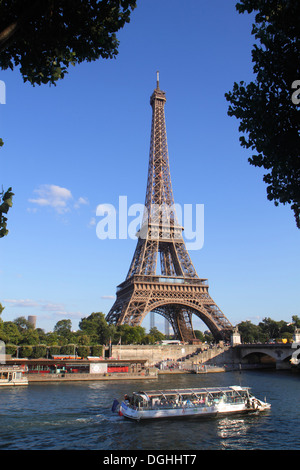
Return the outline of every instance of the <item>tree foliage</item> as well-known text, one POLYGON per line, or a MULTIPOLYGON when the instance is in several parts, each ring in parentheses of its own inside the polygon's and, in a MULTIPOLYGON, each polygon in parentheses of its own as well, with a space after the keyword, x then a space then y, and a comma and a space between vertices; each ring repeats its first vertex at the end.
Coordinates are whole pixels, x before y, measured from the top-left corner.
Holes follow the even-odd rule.
MULTIPOLYGON (((38 346, 44 346, 39 350, 44 351, 45 346, 52 354, 74 354, 75 349, 79 355, 83 355, 84 351, 90 351, 89 355, 101 355, 102 345, 115 344, 154 344, 166 338, 155 326, 147 335, 145 328, 138 326, 121 325, 117 326, 108 324, 102 312, 94 312, 87 317, 81 318, 78 331, 71 331, 71 320, 59 320, 54 327, 54 331, 46 333, 40 328, 34 329, 30 323, 23 317, 19 317, 12 321, 0 321, 0 339, 6 343, 7 354, 15 354, 18 347, 22 349, 22 354, 28 353, 29 348, 33 355, 38 354, 38 346)), ((256 325, 249 320, 240 322, 237 326, 243 343, 263 343, 285 338, 291 341, 295 328, 300 328, 300 317, 293 314, 291 322, 279 321, 266 317, 256 325)), ((196 337, 203 342, 214 342, 214 337, 207 331, 203 332, 196 330, 196 337)))
POLYGON ((105 344, 109 342, 109 340, 113 338, 115 334, 115 329, 114 325, 108 325, 105 319, 105 315, 101 312, 94 312, 87 317, 83 318, 79 323, 79 327, 82 332, 90 337, 94 343, 105 344))
POLYGON ((276 340, 285 338, 290 339, 292 338, 295 327, 299 328, 300 324, 300 318, 296 315, 292 317, 292 322, 288 323, 282 320, 278 321, 273 320, 269 317, 264 318, 258 325, 256 325, 249 321, 244 321, 238 324, 238 329, 241 335, 242 342, 247 343, 263 343, 276 340))
POLYGON ((149 333, 153 338, 154 342, 159 341, 160 341, 164 340, 165 336, 164 334, 159 331, 157 327, 156 328, 155 326, 150 329, 149 333))
POLYGON ((66 337, 70 336, 72 324, 71 320, 65 320, 65 319, 57 322, 54 328, 54 333, 58 333, 56 334, 66 337))
POLYGON ((0 68, 5 69, 12 68, 19 65, 24 81, 28 81, 33 85, 47 83, 53 84, 64 77, 70 64, 74 65, 86 61, 94 61, 100 58, 114 58, 118 53, 119 42, 115 34, 130 20, 130 15, 136 4, 136 0, 0 0, 0 68))
POLYGON ((22 339, 22 336, 16 324, 10 321, 6 321, 8 322, 2 322, 0 326, 0 340, 1 340, 7 344, 10 343, 18 345, 22 339))
POLYGON ((290 204, 295 216, 297 228, 300 228, 300 161, 299 157, 300 141, 299 125, 300 121, 300 99, 293 100, 292 96, 296 93, 293 88, 300 78, 300 47, 299 32, 300 2, 293 0, 243 0, 235 5, 239 13, 256 13, 255 22, 252 27, 252 33, 256 40, 252 52, 253 71, 256 75, 256 80, 247 84, 243 81, 234 84, 233 91, 225 94, 226 99, 230 104, 228 111, 229 116, 234 116, 240 120, 239 130, 242 134, 240 140, 241 146, 256 152, 248 160, 250 164, 268 170, 263 179, 267 186, 267 198, 276 204, 290 204))
MULTIPOLYGON (((136 4, 136 0, 0 0, 0 69, 4 70, 19 67, 24 82, 29 81, 32 85, 55 84, 59 79, 63 79, 70 64, 75 65, 85 61, 91 62, 101 58, 105 59, 117 57, 119 42, 115 34, 130 21, 130 15, 136 4)), ((12 205, 12 191, 10 187, 6 192, 1 194, 3 202, 0 207, 0 239, 8 234, 7 225, 7 219, 4 215, 12 205)), ((0 148, 4 142, 0 137, 0 148)))
POLYGON ((27 330, 33 329, 34 328, 31 322, 28 321, 24 316, 20 316, 15 319, 14 322, 17 326, 19 330, 21 333, 27 330))
POLYGON ((1 194, 0 192, 0 203, 2 199, 2 203, 0 205, 0 238, 2 238, 8 234, 7 223, 7 218, 2 214, 7 214, 9 209, 12 207, 12 198, 14 194, 11 187, 5 192, 3 190, 1 194))
POLYGON ((140 344, 142 343, 146 333, 144 328, 140 326, 132 327, 128 325, 124 324, 124 325, 117 326, 116 330, 116 334, 115 336, 117 339, 118 335, 121 339, 121 343, 124 344, 140 344))

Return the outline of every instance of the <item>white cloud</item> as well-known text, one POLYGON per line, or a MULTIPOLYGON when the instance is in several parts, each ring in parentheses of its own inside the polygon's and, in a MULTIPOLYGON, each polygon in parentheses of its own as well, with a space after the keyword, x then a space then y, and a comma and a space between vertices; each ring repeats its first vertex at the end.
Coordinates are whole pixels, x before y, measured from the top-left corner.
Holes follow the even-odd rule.
POLYGON ((59 304, 50 302, 46 302, 46 303, 41 305, 41 309, 44 311, 51 312, 53 312, 57 314, 62 314, 66 312, 65 307, 63 304, 59 304))
POLYGON ((40 308, 43 312, 47 312, 51 314, 64 319, 69 318, 82 318, 83 314, 79 311, 76 312, 67 310, 64 304, 44 301, 43 303, 41 302, 40 308))
POLYGON ((115 296, 111 295, 104 295, 99 298, 103 299, 115 299, 115 296))
POLYGON ((88 199, 84 197, 79 197, 79 199, 75 202, 74 207, 76 209, 77 209, 82 205, 88 205, 89 203, 88 199))
POLYGON ((96 221, 95 217, 92 217, 90 221, 88 226, 91 227, 95 226, 96 225, 96 221))
MULTIPOLYGON (((64 304, 60 303, 50 302, 52 301, 41 300, 37 301, 29 299, 4 299, 3 302, 8 304, 12 307, 35 308, 38 310, 49 313, 52 315, 54 315, 65 318, 80 318, 84 315, 79 311, 68 311, 64 304)), ((44 315, 40 315, 41 317, 44 315)))
POLYGON ((77 209, 82 206, 89 204, 88 198, 84 197, 80 197, 72 204, 73 196, 70 190, 66 188, 55 185, 49 184, 39 185, 39 188, 34 190, 34 193, 38 196, 35 198, 30 198, 29 202, 36 205, 36 207, 31 207, 27 209, 28 212, 33 213, 37 212, 37 207, 50 207, 54 209, 57 213, 62 214, 70 212, 72 208, 77 209))
POLYGON ((10 304, 15 307, 26 307, 24 308, 31 307, 36 307, 39 305, 36 301, 28 299, 4 299, 3 302, 10 304))
POLYGON ((57 212, 61 214, 69 211, 68 203, 73 199, 73 197, 70 190, 56 185, 45 184, 40 186, 39 188, 33 191, 39 196, 35 199, 29 199, 29 203, 30 202, 39 206, 43 207, 48 206, 53 208, 57 212))

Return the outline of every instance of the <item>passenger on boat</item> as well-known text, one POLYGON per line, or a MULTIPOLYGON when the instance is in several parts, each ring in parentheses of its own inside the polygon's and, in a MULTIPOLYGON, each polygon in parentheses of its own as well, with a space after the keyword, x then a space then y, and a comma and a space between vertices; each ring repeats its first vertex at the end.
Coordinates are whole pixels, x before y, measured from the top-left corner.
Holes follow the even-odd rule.
POLYGON ((124 401, 126 404, 130 404, 132 403, 132 399, 129 395, 125 394, 124 397, 124 401))

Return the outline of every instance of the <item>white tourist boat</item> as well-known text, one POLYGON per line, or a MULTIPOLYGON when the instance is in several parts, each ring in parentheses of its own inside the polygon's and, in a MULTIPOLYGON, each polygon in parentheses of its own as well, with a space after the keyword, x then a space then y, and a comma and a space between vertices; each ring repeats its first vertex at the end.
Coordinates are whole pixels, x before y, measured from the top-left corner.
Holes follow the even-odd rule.
POLYGON ((28 385, 28 379, 26 375, 25 374, 25 368, 20 366, 11 366, 1 365, 0 368, 0 387, 3 386, 13 386, 28 385))
POLYGON ((115 398, 111 411, 118 411, 120 415, 130 419, 137 420, 164 418, 193 417, 201 417, 214 416, 232 413, 245 413, 262 411, 270 409, 271 405, 265 401, 261 401, 250 393, 249 387, 233 386, 227 387, 202 388, 184 389, 177 389, 161 391, 147 391, 134 392, 131 397, 126 396, 120 405, 115 398))

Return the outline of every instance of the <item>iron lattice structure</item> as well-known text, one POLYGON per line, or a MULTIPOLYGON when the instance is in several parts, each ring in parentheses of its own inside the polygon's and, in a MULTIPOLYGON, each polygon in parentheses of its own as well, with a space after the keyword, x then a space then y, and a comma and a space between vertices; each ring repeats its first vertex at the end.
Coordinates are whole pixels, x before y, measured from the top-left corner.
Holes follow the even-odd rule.
POLYGON ((199 278, 191 260, 182 235, 183 227, 178 223, 176 213, 171 182, 164 108, 166 101, 165 92, 159 89, 159 79, 157 75, 157 85, 150 99, 150 103, 152 107, 152 120, 148 177, 144 213, 141 228, 137 234, 138 240, 134 255, 125 281, 118 286, 116 300, 106 318, 108 322, 118 325, 127 324, 134 326, 140 325, 146 315, 150 312, 158 313, 165 317, 171 325, 177 338, 183 341, 195 341, 195 336, 192 324, 192 314, 198 316, 209 328, 216 340, 228 339, 233 328, 228 320, 209 295, 207 280, 199 278))

